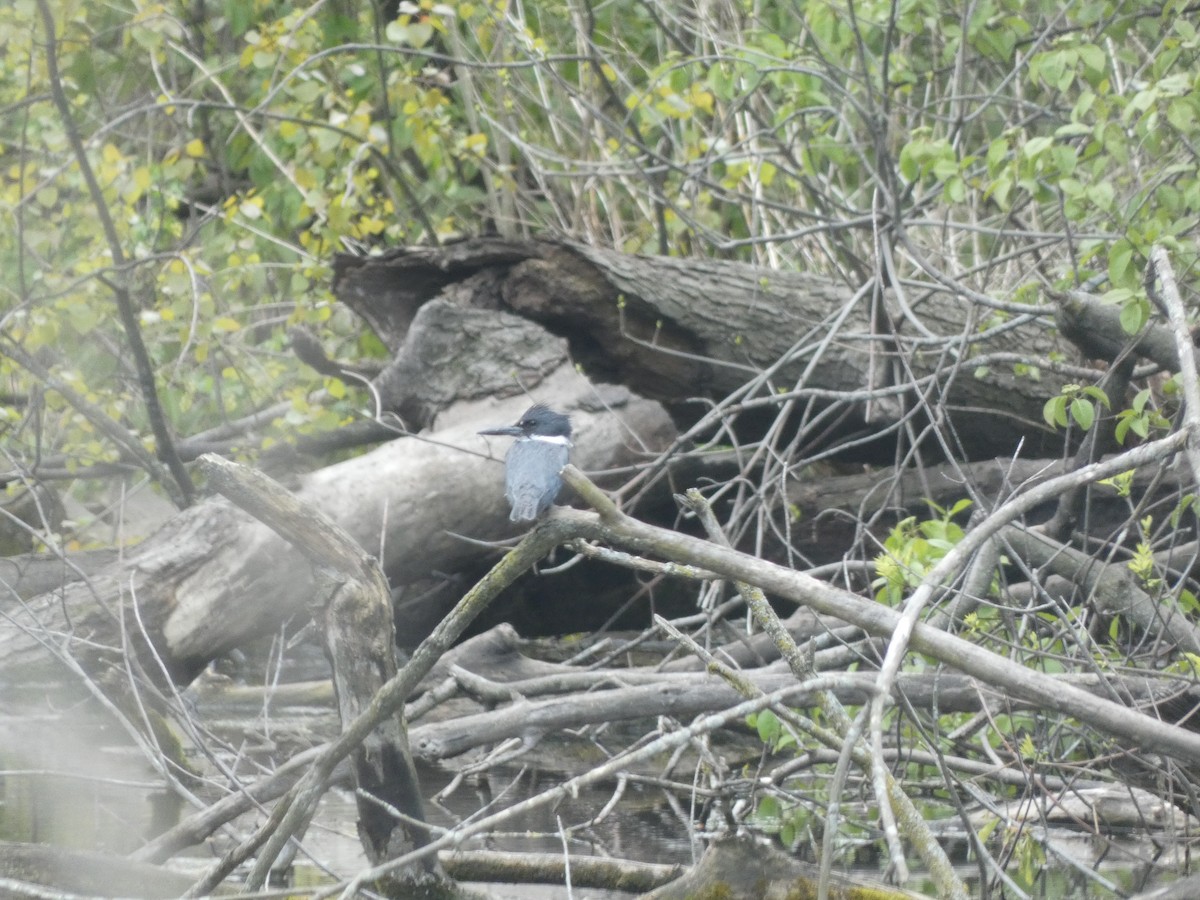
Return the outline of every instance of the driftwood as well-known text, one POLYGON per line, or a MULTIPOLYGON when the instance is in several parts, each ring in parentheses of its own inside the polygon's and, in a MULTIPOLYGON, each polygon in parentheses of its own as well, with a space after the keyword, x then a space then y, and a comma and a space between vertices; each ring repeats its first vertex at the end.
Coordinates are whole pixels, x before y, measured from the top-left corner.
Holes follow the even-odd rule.
MULTIPOLYGON (((562 679, 563 690, 572 685, 576 691, 557 698, 532 702, 521 699, 530 688, 545 689, 545 681, 498 684, 490 692, 492 700, 517 698, 513 706, 414 727, 410 735, 415 756, 430 761, 443 760, 484 746, 519 737, 527 748, 546 734, 603 723, 668 716, 685 721, 697 715, 729 708, 739 701, 738 694, 717 678, 671 673, 610 671, 562 679), (628 686, 583 692, 585 682, 597 684, 607 681, 628 686)), ((907 675, 899 679, 892 695, 918 709, 937 709, 940 714, 986 710, 991 715, 1044 708, 1044 704, 1010 697, 976 679, 956 674, 938 675, 907 675)), ((1179 689, 1137 681, 1101 680, 1091 677, 1050 676, 1066 689, 1081 689, 1100 699, 1116 694, 1153 713, 1170 695, 1183 696, 1179 689)), ((744 673, 746 679, 764 692, 776 691, 796 682, 789 672, 744 673)), ((829 688, 841 703, 858 706, 869 702, 870 694, 862 685, 852 681, 829 688)), ((801 708, 817 707, 814 693, 793 695, 788 704, 801 708)), ((482 695, 490 687, 486 681, 461 678, 465 691, 482 695)), ((1188 696, 1193 722, 1200 697, 1188 696)))
MULTIPOLYGON (((258 854, 246 884, 256 888, 264 883, 270 869, 293 837, 307 826, 338 765, 344 759, 359 751, 362 742, 377 728, 394 716, 418 685, 487 605, 500 593, 566 539, 554 524, 558 519, 556 513, 544 519, 455 604, 455 608, 413 652, 410 658, 380 689, 353 722, 344 723, 340 736, 325 747, 272 813, 266 822, 214 865, 192 889, 189 896, 202 894, 224 880, 238 864, 258 854)), ((411 871, 414 865, 453 842, 445 835, 355 877, 348 890, 352 893, 362 886, 397 871, 411 871)), ((464 836, 487 825, 487 818, 476 820, 472 827, 447 834, 464 836)), ((563 471, 579 480, 579 471, 568 465, 563 471)), ((588 493, 599 490, 588 481, 576 482, 587 486, 588 493)))
MULTIPOLYGON (((795 507, 800 523, 812 523, 810 540, 804 527, 798 528, 798 541, 820 559, 830 556, 840 559, 855 524, 846 516, 832 516, 834 512, 871 518, 890 512, 882 521, 889 524, 901 515, 928 513, 927 500, 947 508, 965 496, 964 480, 984 497, 1002 497, 1018 487, 1028 488, 1066 470, 1062 459, 995 459, 961 464, 932 466, 922 470, 872 471, 851 474, 795 472, 788 480, 788 502, 795 507)), ((9 594, 26 600, 102 573, 118 559, 117 550, 97 549, 58 555, 48 552, 20 554, 0 559, 0 582, 9 594)), ((720 478, 735 470, 736 460, 732 454, 716 452, 675 458, 668 467, 678 484, 691 484, 706 478, 720 478)), ((200 441, 180 441, 181 458, 191 459, 205 452, 227 451, 238 439, 218 436, 200 441)), ((1142 471, 1135 476, 1134 489, 1145 489, 1153 476, 1160 479, 1159 489, 1177 490, 1180 485, 1174 470, 1158 473, 1142 471)), ((369 421, 370 434, 376 442, 396 439, 396 428, 369 421)), ((618 411, 628 403, 607 387, 603 394, 617 398, 618 411)), ((312 436, 308 443, 318 443, 318 436, 312 436)))
POLYGON ((683 874, 684 867, 651 864, 618 859, 586 856, 571 856, 568 862, 562 854, 512 853, 497 851, 460 851, 440 854, 440 859, 449 874, 457 880, 481 882, 565 884, 569 873, 570 882, 574 888, 586 887, 640 894, 675 880, 683 874))
MULTIPOLYGON (((982 497, 996 499, 1037 485, 1065 471, 1063 460, 998 459, 893 472, 869 472, 835 476, 800 473, 789 479, 788 496, 798 515, 793 534, 799 546, 817 560, 840 559, 860 517, 876 520, 880 534, 905 515, 928 515, 927 500, 947 508, 966 495, 965 481, 982 497)), ((193 567, 204 567, 216 581, 230 581, 238 570, 222 555, 206 556, 225 543, 221 536, 240 535, 247 526, 223 504, 207 503, 181 516, 143 546, 127 552, 124 571, 140 569, 142 553, 152 553, 152 566, 162 566, 164 592, 193 567), (167 564, 172 554, 178 554, 175 566, 167 564)), ((59 556, 40 554, 0 559, 0 575, 10 592, 27 599, 91 577, 91 584, 73 587, 67 596, 95 589, 98 597, 108 599, 112 588, 104 572, 118 560, 116 551, 98 550, 59 556)), ((344 487, 349 496, 372 496, 372 502, 358 506, 351 503, 321 503, 338 520, 377 544, 381 538, 354 521, 369 511, 373 521, 382 523, 382 505, 375 501, 398 489, 388 472, 405 464, 401 445, 377 450, 360 465, 344 465, 300 479, 299 494, 306 497, 308 483, 322 483, 325 497, 335 497, 344 487), (388 489, 383 494, 373 489, 377 479, 388 489)), ((205 609, 219 610, 226 601, 232 606, 217 618, 228 626, 210 648, 216 656, 238 643, 238 630, 247 640, 303 610, 294 583, 284 580, 271 590, 271 607, 280 616, 266 621, 245 615, 258 610, 257 604, 233 604, 232 594, 211 599, 205 609)), ((1132 487, 1143 491, 1155 479, 1159 490, 1178 491, 1181 486, 1176 469, 1139 469, 1132 487)), ((651 421, 627 404, 617 408, 618 415, 644 434, 667 434, 665 420, 651 421)), ((397 583, 416 580, 422 567, 409 565, 397 551, 385 559, 389 573, 397 583)), ((1094 505, 1116 517, 1125 506, 1115 492, 1105 489, 1094 505)), ((706 474, 685 458, 672 468, 684 485, 706 474)), ((1194 551, 1179 547, 1164 562, 1185 571, 1194 565, 1194 551)), ((444 570, 467 555, 447 556, 441 551, 427 559, 427 570, 444 570)), ((142 586, 142 608, 152 621, 156 584, 142 586)), ((437 462, 446 471, 454 470, 461 455, 468 470, 475 458, 456 453, 437 462)), ((580 442, 576 457, 589 469, 595 444, 580 442)), ((494 508, 480 510, 480 517, 503 520, 503 508, 493 493, 494 508)), ((600 440, 611 443, 614 454, 623 452, 617 432, 600 432, 600 440)), ((478 414, 477 421, 489 424, 505 419, 504 410, 478 414)), ((188 592, 178 596, 179 616, 184 616, 192 595, 188 592)), ((759 649, 773 659, 773 649, 760 638, 759 649)), ((500 476, 493 464, 485 477, 498 482, 500 476)), ((451 509, 461 509, 462 499, 446 498, 451 509)), ((253 557, 254 561, 274 553, 262 548, 253 557)), ((714 475, 721 465, 709 461, 707 471, 714 475)), ((14 652, 0 641, 0 657, 14 652)), ((195 640, 197 654, 203 657, 201 640, 195 640)), ((432 610, 422 618, 436 620, 437 612, 432 610)), ((504 409, 517 410, 522 404, 515 401, 504 409)), ((484 447, 499 456, 503 447, 484 447)), ((577 412, 578 426, 585 427, 585 418, 577 412)), ((202 620, 206 614, 201 609, 192 618, 202 620)), ((168 651, 168 661, 180 654, 168 651)))
MULTIPOLYGON (((186 684, 211 660, 258 636, 274 633, 289 620, 304 621, 313 584, 307 563, 277 535, 222 501, 207 500, 179 514, 153 536, 126 552, 119 563, 58 593, 40 596, 15 609, 0 635, 0 668, 44 667, 48 656, 41 640, 46 635, 72 635, 69 646, 86 666, 95 667, 104 658, 119 658, 122 602, 137 605, 136 616, 128 607, 122 621, 133 631, 129 640, 150 673, 160 671, 145 645, 151 642, 171 679, 186 684)), ((503 494, 502 458, 507 446, 475 434, 481 427, 514 421, 530 402, 523 396, 501 402, 483 401, 444 411, 438 430, 393 441, 369 453, 298 478, 295 493, 347 530, 369 552, 377 554, 393 583, 415 581, 435 571, 457 571, 477 563, 482 549, 464 538, 493 542, 514 535, 503 494)), ((603 393, 570 368, 561 367, 539 384, 537 396, 571 412, 577 428, 575 459, 585 469, 601 472, 630 464, 670 441, 674 428, 659 405, 618 392, 603 393)), ((422 635, 401 632, 402 643, 414 644, 422 635)))
POLYGON ((1191 875, 1150 891, 1135 895, 1131 900, 1191 900, 1200 895, 1200 875, 1191 875))
MULTIPOLYGON (((973 489, 976 495, 993 502, 1062 474, 1068 468, 1063 459, 998 459, 940 465, 918 469, 872 471, 850 474, 798 471, 788 476, 787 497, 796 519, 792 533, 796 546, 816 563, 841 561, 861 519, 871 520, 879 537, 904 516, 930 516, 929 501, 947 509, 973 489)), ((112 550, 93 550, 58 556, 47 553, 27 554, 0 560, 0 582, 12 593, 26 600, 101 573, 116 561, 118 554, 112 550)), ((732 454, 707 453, 702 456, 679 456, 667 466, 675 483, 688 486, 706 478, 720 479, 735 471, 732 454)), ((1152 488, 1161 494, 1178 493, 1183 487, 1177 469, 1171 467, 1164 469, 1143 469, 1135 473, 1132 488, 1139 493, 1152 488)), ((1128 512, 1125 502, 1113 489, 1101 488, 1091 500, 1093 521, 1118 522, 1128 512)), ((1161 564, 1182 574, 1195 565, 1195 548, 1175 547, 1161 564)), ((1029 516, 1034 521, 1047 519, 1054 504, 1052 500, 1029 516)), ((404 572, 391 572, 398 582, 409 580, 404 572)), ((405 606, 407 622, 418 614, 405 606)), ((422 615, 436 621, 438 609, 422 615)))
POLYGON ((1100 786, 1075 786, 1054 796, 1046 795, 998 804, 995 808, 973 812, 972 823, 982 826, 998 817, 1009 827, 1022 823, 1041 825, 1077 827, 1100 834, 1106 829, 1134 828, 1193 833, 1200 822, 1154 794, 1128 785, 1104 785, 1100 786))
MULTIPOLYGON (((894 636, 901 616, 894 610, 786 568, 685 535, 656 528, 622 515, 609 504, 597 519, 576 510, 558 510, 551 523, 567 530, 568 534, 640 554, 647 554, 709 569, 733 580, 753 584, 772 595, 788 598, 815 611, 840 618, 873 634, 894 636)), ((987 682, 998 689, 1047 709, 1069 714, 1101 730, 1191 762, 1200 762, 1200 737, 1072 687, 1055 682, 1038 673, 973 646, 969 641, 924 625, 914 627, 908 643, 917 652, 926 653, 987 682)), ((602 496, 588 489, 586 481, 569 465, 563 472, 568 482, 602 506, 602 496)), ((1156 446, 1147 445, 1146 455, 1178 445, 1178 437, 1156 446)))
MULTIPOLYGON (((323 746, 302 751, 277 768, 271 775, 243 785, 149 841, 129 856, 131 860, 150 863, 161 863, 190 846, 204 841, 225 824, 248 811, 278 798, 290 790, 320 755, 323 746)), ((340 782, 350 780, 350 765, 346 763, 337 768, 333 777, 340 782)))
MULTIPOLYGON (((343 729, 356 719, 397 671, 390 594, 381 568, 344 530, 261 474, 217 458, 206 457, 204 469, 216 489, 297 548, 313 566, 320 586, 311 606, 333 674, 339 716, 343 729)), ((378 864, 429 842, 420 790, 410 751, 402 709, 381 721, 350 756, 356 790, 359 834, 369 860, 378 864), (390 810, 398 810, 404 817, 395 817, 390 810)), ((393 878, 408 887, 446 879, 433 856, 407 871, 393 873, 393 878)))
MULTIPOLYGON (((421 685, 426 690, 407 705, 408 717, 425 716, 411 735, 433 757, 463 752, 482 744, 519 736, 534 738, 550 728, 564 728, 664 714, 681 715, 725 708, 737 698, 721 680, 711 676, 666 674, 644 669, 586 670, 529 658, 521 652, 523 644, 510 626, 500 626, 462 643, 443 656, 421 685), (477 697, 492 712, 464 716, 458 703, 447 720, 443 701, 457 691, 477 697), (520 700, 548 696, 559 699, 529 703, 520 700), (448 678, 455 691, 444 690, 448 678)), ((308 769, 326 748, 317 747, 300 754, 274 774, 193 815, 134 854, 136 860, 159 861, 182 848, 201 841, 231 819, 258 803, 268 803, 289 789, 300 772, 308 769)), ((990 687, 966 676, 947 672, 938 674, 905 674, 899 678, 894 693, 914 708, 977 711, 986 703, 991 715, 1034 708, 1021 700, 997 695, 990 687)), ((1172 722, 1196 717, 1200 698, 1190 681, 1090 675, 1056 677, 1064 684, 1100 696, 1119 696, 1132 707, 1156 711, 1172 722)), ((989 762, 935 756, 906 749, 902 751, 905 762, 940 767, 1051 793, 1050 797, 1075 797, 1083 790, 1094 791, 1107 785, 1072 776, 1068 782, 1039 769, 1028 769, 1011 748, 1008 769, 989 762)), ((744 673, 756 685, 768 691, 789 683, 792 676, 769 670, 744 673)), ((861 704, 870 696, 857 683, 831 687, 842 703, 861 704)), ((1161 828, 1165 823, 1157 809, 1139 799, 1145 824, 1161 828)), ((572 757, 558 750, 540 757, 552 772, 572 757)), ((261 707, 262 692, 241 688, 244 702, 261 707)), ((802 708, 810 699, 798 693, 788 703, 802 708)), ((834 763, 838 754, 831 751, 820 761, 834 763)), ((350 777, 348 770, 335 776, 340 782, 350 777)), ((821 751, 807 754, 815 761, 821 751)), ((656 762, 649 771, 662 771, 656 762)))
POLYGON ((1101 302, 1090 295, 1080 292, 1070 292, 1058 301, 1055 319, 1059 329, 1089 358, 1113 360, 1128 352, 1147 359, 1168 371, 1179 371, 1180 360, 1174 336, 1169 326, 1150 322, 1134 337, 1129 336, 1120 324, 1121 308, 1117 305, 1101 302))
MULTIPOLYGON (((1069 464, 1062 459, 992 458, 966 463, 949 463, 913 469, 862 472, 858 474, 813 476, 798 472, 789 483, 788 500, 797 506, 801 520, 818 517, 822 512, 835 510, 870 518, 887 509, 904 514, 929 511, 925 500, 947 508, 968 495, 968 487, 992 503, 1005 499, 1019 490, 1027 490, 1069 470, 1069 464)), ((1175 469, 1146 468, 1135 472, 1131 486, 1136 491, 1144 491, 1153 486, 1162 492, 1178 491, 1183 483, 1175 469)), ((1109 496, 1116 498, 1115 490, 1104 489, 1109 496)))
MULTIPOLYGON (((460 644, 440 660, 421 685, 423 693, 407 704, 408 719, 417 721, 409 736, 421 758, 442 761, 486 745, 522 737, 527 747, 542 736, 566 729, 668 715, 681 719, 727 708, 737 702, 737 693, 716 675, 651 667, 586 669, 527 657, 524 642, 509 625, 499 625, 460 644), (446 698, 466 696, 477 702, 444 706, 446 698)), ((1063 674, 1047 676, 1069 689, 1080 689, 1096 697, 1121 699, 1128 707, 1200 732, 1200 690, 1188 679, 1168 677, 1150 678, 1115 674, 1063 674)), ((1008 694, 967 675, 952 672, 900 674, 891 695, 911 709, 977 713, 985 709, 990 716, 1036 710, 1039 705, 1008 694)), ((286 689, 233 687, 221 690, 219 704, 226 709, 231 702, 261 709, 267 689, 276 705, 289 705, 286 689)), ((795 678, 778 664, 745 669, 742 676, 765 693, 792 684, 795 678)), ((872 696, 860 683, 849 681, 827 689, 844 705, 863 706, 872 696)), ((328 696, 328 684, 317 682, 295 686, 296 702, 310 706, 313 697, 328 696)), ((813 706, 813 694, 796 693, 788 703, 800 709, 813 706)), ((998 778, 990 763, 983 770, 998 778)))
MULTIPOLYGON (((774 387, 845 393, 874 388, 873 414, 879 422, 903 408, 892 390, 942 365, 907 344, 917 321, 951 341, 969 324, 963 303, 937 295, 885 308, 853 297, 841 286, 803 273, 771 273, 736 263, 629 256, 571 244, 478 239, 440 248, 404 248, 375 258, 338 257, 336 290, 395 350, 395 358, 377 380, 381 410, 396 412, 411 429, 431 425, 430 438, 457 442, 455 449, 407 438, 362 458, 299 477, 298 494, 325 509, 371 551, 382 548, 385 569, 395 584, 413 583, 429 572, 461 571, 479 552, 450 533, 488 540, 505 534, 496 465, 481 466, 473 453, 502 454, 504 448, 479 442, 469 432, 514 417, 527 401, 517 393, 531 385, 537 396, 574 408, 581 423, 576 459, 587 469, 611 468, 634 461, 668 441, 672 426, 658 409, 627 397, 615 401, 629 430, 588 431, 592 416, 580 408, 614 402, 568 372, 568 359, 673 405, 694 394, 718 397, 735 392, 761 369, 773 367, 774 387), (864 338, 815 346, 836 314, 838 335, 864 338), (910 373, 892 377, 889 362, 903 348, 910 373), (506 394, 515 398, 504 405, 481 399, 506 394)), ((184 683, 215 657, 304 613, 307 580, 277 540, 220 503, 206 502, 179 516, 123 559, 56 594, 32 598, 0 636, 0 668, 45 658, 40 636, 73 633, 86 663, 88 642, 117 647, 120 597, 136 596, 139 616, 125 616, 133 648, 155 646, 170 677, 184 683)), ((819 544, 822 558, 838 557, 839 520, 827 511, 911 510, 919 496, 957 494, 958 470, 948 479, 914 470, 897 481, 865 475, 815 479, 793 472, 787 497, 801 515, 794 536, 803 553, 819 544)), ((946 409, 975 406, 1035 420, 1055 382, 1013 381, 996 365, 984 378, 961 372, 945 399, 946 409)), ((1037 355, 1055 350, 1042 326, 1017 324, 970 343, 971 354, 1004 351, 1037 355)), ((1087 313, 1087 327, 1113 341, 1111 315, 1073 300, 1062 309, 1087 313)), ((1010 484, 1026 481, 1039 464, 1020 461, 1013 466, 981 464, 1010 484)), ((1000 436, 963 424, 958 430, 994 450, 1013 435, 1000 436)), ((1146 346, 1167 353, 1165 340, 1147 333, 1146 346)))
POLYGON ((67 554, 57 555, 49 552, 19 555, 0 559, 0 584, 4 585, 5 593, 24 600, 59 589, 70 583, 83 580, 102 571, 117 561, 118 551, 111 549, 97 549, 67 554))
MULTIPOLYGON (((573 360, 607 380, 618 380, 641 395, 674 405, 693 397, 724 398, 768 371, 773 388, 806 390, 817 399, 832 392, 874 397, 869 414, 860 409, 849 429, 897 421, 915 382, 926 388, 956 360, 1004 352, 1033 361, 1064 349, 1043 323, 1027 317, 981 334, 977 308, 946 292, 915 298, 857 296, 844 285, 810 273, 769 271, 738 262, 629 255, 573 243, 478 238, 439 248, 405 247, 374 257, 337 256, 334 289, 392 347, 400 346, 426 303, 448 299, 477 309, 507 309, 566 338, 573 360)), ((987 454, 1015 447, 1012 419, 1038 430, 1043 402, 1058 391, 1063 379, 1048 370, 1040 382, 1014 377, 1010 361, 976 372, 973 365, 948 384, 939 404, 968 445, 987 454)), ((412 402, 409 384, 381 377, 385 404, 398 408, 412 402)))
MULTIPOLYGON (((528 658, 521 653, 521 641, 509 626, 499 626, 460 645, 438 664, 424 684, 431 691, 444 679, 454 679, 459 691, 479 700, 487 710, 419 723, 410 732, 414 754, 429 760, 443 760, 488 744, 520 737, 527 747, 546 734, 600 723, 668 715, 681 720, 732 706, 739 700, 736 692, 716 675, 636 669, 597 669, 587 670, 528 658)), ((1130 706, 1200 731, 1200 692, 1188 680, 1088 675, 1050 676, 1068 690, 1078 689, 1101 698, 1119 697, 1130 706)), ((941 713, 987 711, 992 715, 1042 708, 972 677, 952 672, 900 675, 893 690, 893 697, 917 709, 936 709, 941 713)), ((766 693, 794 683, 794 675, 776 665, 743 671, 745 678, 766 693)), ((844 705, 865 705, 871 697, 859 684, 851 681, 828 688, 844 705)), ((788 701, 795 707, 814 706, 814 694, 799 693, 788 701)))
POLYGON ((1030 529, 1009 526, 1001 533, 1002 541, 1030 566, 1068 579, 1080 588, 1082 594, 1090 598, 1098 612, 1109 617, 1122 617, 1142 632, 1165 640, 1171 645, 1192 654, 1200 653, 1200 631, 1170 593, 1155 598, 1146 592, 1125 564, 1106 564, 1082 552, 1058 543, 1030 529))
MULTIPOLYGON (((575 462, 597 473, 629 466, 664 449, 676 434, 661 405, 585 379, 571 365, 565 341, 509 311, 467 308, 444 298, 418 309, 399 343, 391 367, 383 376, 409 386, 405 401, 379 405, 380 421, 371 424, 371 435, 388 423, 401 438, 358 458, 290 478, 298 496, 327 514, 380 560, 393 586, 415 583, 432 574, 478 571, 486 552, 478 544, 513 537, 503 496, 501 464, 507 443, 478 437, 480 428, 510 423, 535 399, 572 413, 576 428, 575 462)), ((275 535, 222 502, 208 500, 185 510, 115 563, 62 590, 35 596, 14 610, 0 631, 0 669, 42 668, 54 653, 71 653, 90 672, 118 659, 124 645, 134 650, 145 672, 186 684, 213 658, 306 616, 312 581, 298 555, 275 535)), ((456 598, 450 596, 434 611, 418 611, 398 623, 400 643, 413 646, 456 598)))

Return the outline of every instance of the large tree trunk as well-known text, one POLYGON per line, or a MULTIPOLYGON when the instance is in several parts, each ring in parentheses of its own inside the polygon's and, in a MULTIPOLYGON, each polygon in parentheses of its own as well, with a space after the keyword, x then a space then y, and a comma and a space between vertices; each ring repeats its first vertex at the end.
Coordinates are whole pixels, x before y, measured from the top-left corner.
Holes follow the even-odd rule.
MULTIPOLYGON (((948 416, 970 451, 1002 452, 1015 444, 1014 418, 1038 429, 1044 400, 1058 392, 1063 379, 1044 371, 1040 381, 1012 376, 1012 362, 955 368, 969 357, 1009 352, 1030 359, 1065 350, 1045 323, 1011 317, 1008 326, 984 331, 979 306, 945 292, 907 298, 860 296, 836 281, 802 272, 769 271, 737 262, 632 255, 563 242, 520 242, 481 237, 442 248, 401 248, 378 257, 339 256, 335 263, 335 292, 396 347, 426 302, 452 296, 456 303, 515 312, 567 339, 572 357, 594 375, 623 383, 640 394, 673 405, 694 397, 724 398, 768 371, 772 389, 826 392, 881 392, 842 425, 844 431, 896 422, 912 402, 910 386, 917 382, 948 416)), ((407 401, 408 382, 381 378, 384 400, 401 407, 407 401)))

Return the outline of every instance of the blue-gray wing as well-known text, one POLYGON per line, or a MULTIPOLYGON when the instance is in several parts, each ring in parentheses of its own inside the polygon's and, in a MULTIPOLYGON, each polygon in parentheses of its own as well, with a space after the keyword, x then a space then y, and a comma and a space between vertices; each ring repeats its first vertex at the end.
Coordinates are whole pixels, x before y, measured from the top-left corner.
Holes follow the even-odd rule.
POLYGON ((568 463, 569 451, 568 445, 535 440, 519 440, 512 447, 506 457, 506 496, 511 506, 510 521, 531 521, 536 519, 552 505, 561 490, 562 482, 559 472, 568 463))

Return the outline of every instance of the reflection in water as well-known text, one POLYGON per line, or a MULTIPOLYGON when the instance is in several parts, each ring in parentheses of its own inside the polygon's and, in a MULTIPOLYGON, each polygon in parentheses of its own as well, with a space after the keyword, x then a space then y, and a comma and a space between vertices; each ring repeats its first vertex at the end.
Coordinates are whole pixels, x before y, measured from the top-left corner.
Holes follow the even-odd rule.
MULTIPOLYGON (((191 812, 174 793, 166 789, 161 778, 109 715, 87 703, 71 706, 44 702, 38 711, 0 706, 0 840, 48 844, 125 856, 191 812)), ((504 832, 464 844, 482 848, 560 853, 559 819, 568 830, 572 855, 607 855, 661 863, 693 861, 685 829, 657 791, 630 784, 617 807, 596 825, 570 832, 571 827, 592 820, 612 799, 613 785, 602 785, 554 808, 546 807, 507 822, 504 832)), ((426 805, 433 824, 447 827, 475 816, 483 806, 499 810, 560 782, 563 773, 516 767, 465 779, 446 799, 426 805)), ((345 785, 326 794, 296 862, 303 866, 307 857, 345 876, 366 865, 356 831, 356 811, 352 792, 345 785)), ((431 798, 449 784, 453 774, 441 766, 421 766, 420 775, 426 798, 431 798)), ((215 846, 193 848, 189 855, 210 858, 226 849, 227 835, 215 846)), ((244 733, 254 732, 253 713, 239 724, 244 733)), ((242 832, 252 827, 249 818, 235 825, 242 832)))
POLYGON ((178 820, 180 800, 164 791, 162 782, 147 764, 142 754, 127 743, 126 736, 82 705, 63 713, 51 714, 0 709, 0 839, 60 845, 74 849, 95 849, 123 855, 139 847, 148 834, 178 820))

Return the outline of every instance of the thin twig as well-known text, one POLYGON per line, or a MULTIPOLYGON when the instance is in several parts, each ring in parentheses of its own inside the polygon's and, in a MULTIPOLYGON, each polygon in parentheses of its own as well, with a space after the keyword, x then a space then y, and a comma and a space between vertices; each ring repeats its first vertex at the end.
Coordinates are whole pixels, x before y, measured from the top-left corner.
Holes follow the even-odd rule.
POLYGON ((1195 344, 1190 331, 1184 306, 1165 247, 1158 245, 1151 252, 1151 266, 1162 287, 1161 298, 1168 314, 1179 360, 1179 375, 1185 402, 1183 411, 1184 429, 1188 435, 1185 454, 1195 480, 1200 483, 1200 375, 1197 371, 1195 356, 1195 344))

